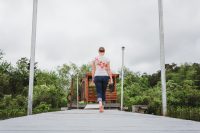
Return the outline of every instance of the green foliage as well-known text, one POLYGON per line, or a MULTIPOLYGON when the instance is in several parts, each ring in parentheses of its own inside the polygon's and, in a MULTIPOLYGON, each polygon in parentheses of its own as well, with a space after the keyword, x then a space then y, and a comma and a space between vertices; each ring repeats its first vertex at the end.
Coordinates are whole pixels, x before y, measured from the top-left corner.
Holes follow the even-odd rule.
POLYGON ((4 53, 3 52, 0 48, 0 62, 3 58, 4 53))
POLYGON ((28 86, 28 77, 29 73, 27 67, 28 63, 28 59, 26 58, 21 58, 21 59, 17 61, 17 63, 16 67, 14 67, 9 63, 6 61, 4 61, 0 62, 0 93, 3 94, 11 94, 13 96, 20 95, 23 90, 25 86, 28 86))
MULTIPOLYGON (((200 64, 195 63, 193 64, 188 64, 186 63, 182 65, 178 66, 174 63, 170 64, 166 64, 166 68, 167 90, 167 96, 168 108, 176 109, 174 111, 170 110, 169 116, 174 116, 177 112, 186 115, 185 117, 181 116, 178 118, 184 118, 196 120, 194 117, 188 117, 194 114, 200 118, 200 110, 199 112, 200 103, 199 98, 200 100, 200 64), (180 109, 178 108, 183 107, 180 109)), ((147 113, 156 114, 160 115, 162 107, 161 98, 161 90, 160 75, 160 71, 151 75, 148 75, 145 73, 141 75, 140 73, 135 73, 126 68, 125 67, 124 90, 124 106, 128 107, 130 111, 132 105, 147 105, 148 107, 147 113)), ((121 83, 118 83, 117 87, 119 88, 121 87, 121 83)), ((121 90, 118 90, 119 95, 121 90)), ((120 97, 117 99, 120 100, 120 97)))
POLYGON ((39 113, 46 112, 50 111, 51 107, 51 104, 48 104, 44 102, 42 102, 34 108, 33 112, 35 113, 39 113))
MULTIPOLYGON (((41 103, 42 102, 44 102, 48 104, 51 104, 52 109, 53 108, 57 108, 62 107, 60 106, 64 104, 63 98, 64 98, 68 97, 66 96, 66 92, 62 89, 56 88, 56 86, 52 85, 38 85, 34 87, 34 92, 33 103, 33 107, 35 107, 41 103)), ((65 104, 67 104, 66 102, 65 104)))
MULTIPOLYGON (((199 111, 200 103, 200 64, 196 63, 190 64, 186 63, 179 66, 174 63, 170 64, 166 64, 167 95, 168 113, 169 116, 183 118, 187 119, 200 120, 196 117, 200 118, 200 109, 199 111)), ((67 94, 69 93, 70 87, 76 88, 76 84, 72 82, 76 82, 78 75, 80 80, 87 72, 91 71, 91 66, 87 65, 83 65, 79 67, 73 63, 68 64, 63 64, 62 66, 58 67, 56 71, 47 71, 38 69, 35 65, 35 71, 33 97, 33 112, 35 113, 48 112, 46 111, 56 110, 61 107, 67 105, 67 94)), ((26 115, 27 109, 27 101, 29 77, 29 70, 30 64, 28 58, 22 58, 17 61, 16 65, 13 65, 3 59, 4 54, 2 50, 0 50, 0 119, 10 118, 13 117, 26 115)), ((132 105, 142 104, 143 105, 147 105, 148 107, 147 113, 156 114, 160 115, 162 107, 161 98, 161 93, 160 70, 150 75, 145 73, 141 74, 132 72, 127 68, 125 68, 124 75, 125 75, 124 82, 124 104, 130 111, 132 105)), ((118 102, 120 102, 121 84, 118 79, 117 81, 118 102)), ((77 94, 74 92, 74 96, 77 94)))
POLYGON ((27 100, 24 96, 18 95, 18 96, 14 98, 13 99, 11 95, 4 95, 4 96, 0 101, 0 119, 10 118, 13 117, 22 116, 26 114, 26 110, 27 100))
MULTIPOLYGON (((47 71, 38 69, 35 67, 34 87, 33 92, 33 112, 35 113, 48 112, 46 111, 57 110, 63 106, 67 106, 67 95, 69 91, 70 87, 71 78, 76 77, 78 72, 80 80, 84 75, 85 73, 89 71, 89 65, 82 65, 80 68, 73 63, 70 64, 65 64, 61 67, 58 67, 57 71, 47 71)), ((0 51, 0 108, 0 119, 9 118, 19 116, 26 115, 27 109, 27 98, 28 92, 29 74, 29 70, 30 64, 28 58, 22 58, 18 60, 14 68, 9 62, 3 60, 3 52, 0 51)))
POLYGON ((35 75, 36 79, 36 83, 34 84, 39 85, 53 85, 59 88, 61 88, 63 84, 57 73, 54 71, 50 71, 52 72, 38 70, 35 75))
MULTIPOLYGON (((73 78, 77 76, 78 73, 79 77, 80 77, 81 74, 82 76, 82 72, 79 70, 81 70, 76 64, 72 63, 71 62, 68 66, 68 64, 64 64, 61 66, 59 66, 57 72, 58 70, 58 74, 60 78, 61 78, 63 83, 64 83, 66 88, 68 89, 71 87, 71 83, 70 85, 72 78, 73 78)), ((84 68, 84 64, 82 67, 84 68)))
MULTIPOLYGON (((0 119, 9 118, 19 116, 26 115, 27 109, 27 98, 28 92, 29 74, 29 70, 30 64, 28 58, 22 58, 17 61, 15 66, 13 66, 9 63, 3 59, 3 51, 0 50, 0 119)), ((71 74, 75 74, 80 69, 75 64, 71 63, 70 65, 65 64, 56 71, 48 71, 37 69, 36 63, 35 66, 34 89, 33 102, 33 107, 34 113, 44 112, 45 111, 58 110, 62 106, 67 106, 67 94, 69 89, 70 83, 71 74), (72 73, 69 72, 72 71, 72 73)), ((87 70, 87 64, 83 69, 87 70)))
POLYGON ((200 121, 200 116, 199 118, 200 114, 200 107, 195 107, 179 106, 175 106, 177 107, 172 107, 168 108, 168 115, 172 117, 178 118, 191 120, 200 121))

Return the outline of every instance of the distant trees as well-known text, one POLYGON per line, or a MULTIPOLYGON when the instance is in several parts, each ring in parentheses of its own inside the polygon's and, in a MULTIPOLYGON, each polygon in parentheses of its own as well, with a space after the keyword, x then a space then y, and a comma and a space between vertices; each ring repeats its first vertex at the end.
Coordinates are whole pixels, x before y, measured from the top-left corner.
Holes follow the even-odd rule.
MULTIPOLYGON (((70 87, 70 83, 71 77, 76 76, 78 72, 80 79, 82 75, 83 77, 85 72, 88 72, 90 66, 86 65, 83 65, 80 67, 73 63, 69 64, 64 64, 54 71, 41 70, 37 68, 37 62, 35 65, 34 87, 33 102, 33 112, 36 113, 45 112, 53 110, 59 110, 59 108, 63 106, 67 106, 67 96, 70 87)), ((30 64, 29 59, 25 58, 25 57, 18 60, 15 66, 3 59, 4 53, 0 49, 0 119, 2 119, 19 116, 26 115, 27 109, 27 98, 28 92, 29 76, 29 72, 30 64)))
MULTIPOLYGON (((168 107, 168 115, 174 117, 178 117, 186 119, 200 120, 200 64, 196 63, 190 64, 187 63, 180 65, 173 63, 171 64, 166 64, 167 99, 168 107)), ((37 64, 35 64, 34 88, 33 103, 33 112, 36 113, 45 112, 54 110, 58 110, 62 106, 66 106, 68 101, 67 100, 67 96, 69 92, 71 85, 73 85, 72 87, 76 88, 76 84, 71 84, 72 77, 75 83, 78 75, 80 80, 86 73, 90 71, 90 65, 83 65, 79 67, 73 63, 69 64, 64 64, 56 69, 58 70, 51 71, 41 70, 37 68, 37 64)), ((0 49, 0 119, 19 116, 26 115, 27 107, 28 84, 29 82, 29 70, 30 64, 28 58, 22 58, 17 61, 15 66, 3 59, 4 53, 0 49)), ((131 111, 131 105, 142 104, 148 105, 147 113, 156 114, 161 114, 161 93, 160 70, 150 75, 145 73, 142 74, 134 72, 125 67, 124 76, 125 74, 124 83, 124 105, 128 107, 131 111)), ((117 86, 118 90, 118 101, 120 101, 120 91, 121 83, 118 78, 117 86)), ((74 95, 76 95, 76 91, 74 91, 74 95)))
MULTIPOLYGON (((166 64, 166 71, 167 93, 167 99, 169 116, 191 119, 196 120, 200 120, 195 118, 199 113, 198 118, 200 118, 200 64, 196 63, 190 64, 186 63, 179 66, 174 63, 170 64, 166 64), (190 113, 194 107, 196 112, 199 107, 199 112, 195 113, 194 117, 191 112, 187 117, 185 113, 181 113, 185 115, 176 115, 182 110, 191 110, 190 113)), ((161 114, 161 90, 160 75, 160 71, 157 72, 151 75, 135 73, 131 71, 126 68, 125 71, 124 91, 125 98, 124 103, 125 101, 125 106, 129 107, 131 110, 131 106, 137 104, 143 104, 148 105, 148 113, 161 114)), ((120 81, 118 85, 120 88, 120 81)))

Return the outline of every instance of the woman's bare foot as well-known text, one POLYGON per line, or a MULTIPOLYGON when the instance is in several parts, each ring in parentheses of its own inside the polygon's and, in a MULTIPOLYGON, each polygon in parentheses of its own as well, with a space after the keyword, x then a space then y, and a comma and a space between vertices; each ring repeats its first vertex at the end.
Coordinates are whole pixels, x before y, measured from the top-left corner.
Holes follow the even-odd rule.
POLYGON ((99 111, 100 113, 104 112, 104 108, 101 101, 100 103, 99 101, 99 111))
POLYGON ((100 113, 104 112, 104 110, 103 106, 101 106, 100 105, 99 110, 100 113))

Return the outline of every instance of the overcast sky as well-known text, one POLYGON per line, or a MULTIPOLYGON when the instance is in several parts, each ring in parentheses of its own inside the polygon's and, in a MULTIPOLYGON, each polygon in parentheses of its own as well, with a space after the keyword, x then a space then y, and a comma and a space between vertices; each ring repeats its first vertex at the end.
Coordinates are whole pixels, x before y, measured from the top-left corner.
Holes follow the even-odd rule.
MULTIPOLYGON (((104 46, 106 49, 106 56, 110 58, 113 71, 117 71, 121 65, 121 46, 125 46, 125 65, 135 72, 142 72, 153 73, 160 69, 159 56, 159 39, 158 16, 158 7, 157 0, 38 0, 37 42, 36 43, 36 58, 39 68, 51 70, 65 63, 72 62, 79 65, 89 63, 98 53, 99 46, 104 46)), ((164 12, 165 49, 166 59, 166 63, 170 63, 174 62, 179 64, 187 62, 191 63, 195 62, 200 63, 200 49, 200 0, 163 0, 164 12)), ((0 47, 5 53, 5 59, 14 64, 20 57, 30 57, 31 36, 32 14, 32 0, 0 0, 0 47)))

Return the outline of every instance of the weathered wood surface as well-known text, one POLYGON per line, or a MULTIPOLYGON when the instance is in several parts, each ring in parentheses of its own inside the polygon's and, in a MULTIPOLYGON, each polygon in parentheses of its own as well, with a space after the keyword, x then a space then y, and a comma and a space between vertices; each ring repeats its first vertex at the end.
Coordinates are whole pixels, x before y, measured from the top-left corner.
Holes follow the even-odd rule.
POLYGON ((200 122, 196 122, 187 120, 183 120, 165 117, 142 114, 127 112, 123 112, 116 110, 107 110, 103 113, 99 113, 98 110, 66 110, 68 111, 63 111, 46 113, 29 116, 22 117, 11 119, 0 121, 0 133, 85 133, 89 132, 94 133, 104 133, 102 132, 109 133, 200 133, 200 122))
MULTIPOLYGON (((106 103, 106 105, 104 106, 106 109, 110 109, 110 108, 118 110, 116 109, 119 109, 120 105, 121 104, 115 103, 106 103)), ((99 109, 99 104, 87 104, 84 109, 87 109, 85 110, 90 109, 99 109)))

